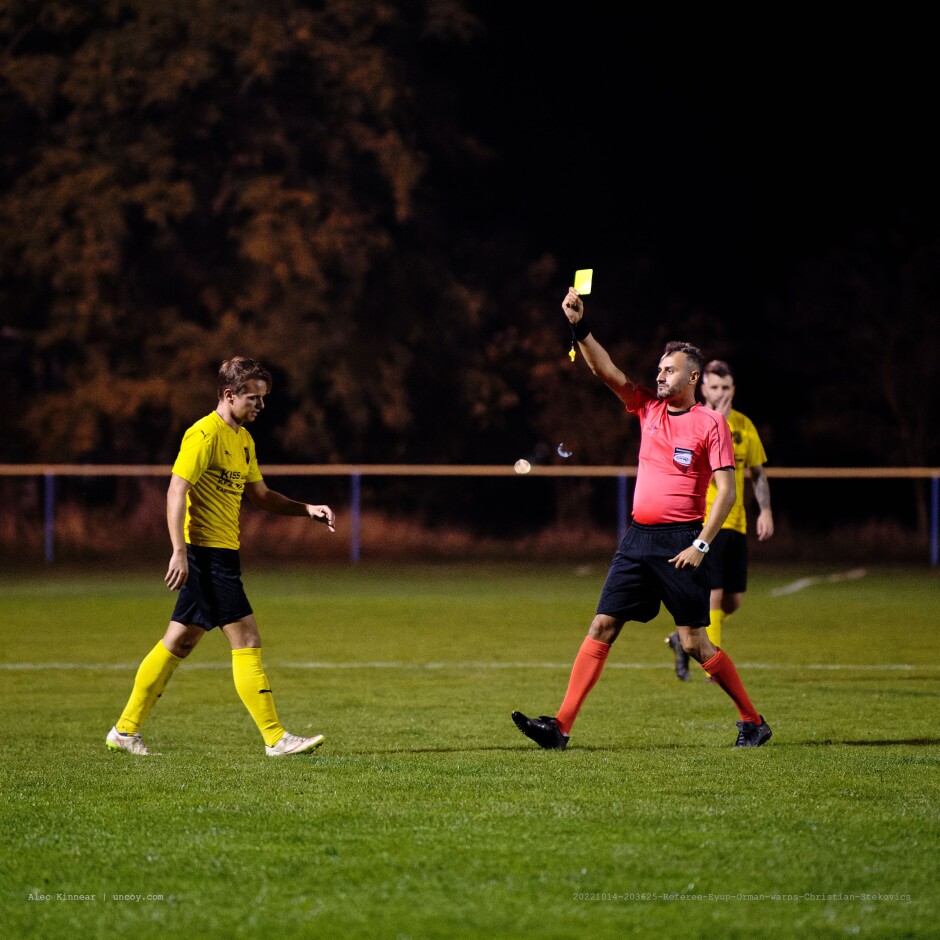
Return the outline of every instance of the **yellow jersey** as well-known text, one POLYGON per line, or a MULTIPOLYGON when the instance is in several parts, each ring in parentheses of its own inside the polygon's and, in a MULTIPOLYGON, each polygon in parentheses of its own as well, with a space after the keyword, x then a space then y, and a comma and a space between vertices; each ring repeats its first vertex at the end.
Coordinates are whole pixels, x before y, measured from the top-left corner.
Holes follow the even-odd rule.
POLYGON ((246 484, 263 480, 257 462, 254 441, 246 428, 233 429, 214 411, 190 427, 184 435, 172 472, 191 483, 187 498, 184 532, 186 542, 197 546, 239 549, 239 520, 242 496, 246 484))
MULTIPOLYGON (((728 418, 728 423, 731 430, 735 460, 735 502, 722 528, 730 529, 746 535, 746 510, 744 500, 745 470, 766 463, 767 456, 753 422, 743 414, 732 409, 728 418)), ((713 478, 709 484, 706 496, 706 518, 718 493, 713 478)))

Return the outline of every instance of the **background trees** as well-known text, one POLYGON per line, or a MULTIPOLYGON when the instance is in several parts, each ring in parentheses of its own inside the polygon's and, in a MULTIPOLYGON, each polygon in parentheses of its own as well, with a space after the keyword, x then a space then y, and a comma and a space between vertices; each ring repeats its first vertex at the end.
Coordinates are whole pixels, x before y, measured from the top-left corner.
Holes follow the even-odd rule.
MULTIPOLYGON (((135 0, 128 2, 21 4, 2 20, 3 130, 6 141, 0 202, 1 286, 9 365, 17 374, 15 450, 31 459, 169 459, 182 429, 211 403, 216 364, 235 351, 249 351, 272 364, 282 405, 268 432, 279 453, 301 460, 400 459, 417 433, 422 396, 466 400, 478 343, 467 349, 466 333, 486 325, 480 292, 467 284, 455 260, 467 243, 449 232, 434 181, 472 171, 472 142, 451 120, 449 90, 438 78, 448 48, 471 41, 476 24, 457 1, 383 5, 359 0, 314 4, 244 0, 179 4, 135 0)), ((437 455, 445 460, 460 449, 450 429, 437 455)))
POLYGON ((934 165, 908 129, 918 109, 916 53, 893 70, 845 50, 837 68, 823 26, 801 61, 801 86, 785 46, 741 53, 749 81, 698 34, 653 29, 647 17, 624 13, 624 31, 595 29, 577 70, 560 66, 558 41, 566 14, 545 9, 522 37, 504 4, 455 0, 269 0, 198 0, 180 5, 151 0, 9 2, 0 13, 0 357, 9 387, 3 424, 7 460, 170 461, 183 429, 211 405, 218 361, 248 351, 267 361, 275 373, 275 404, 257 429, 267 461, 503 463, 523 455, 552 461, 561 442, 583 463, 632 461, 637 431, 583 364, 566 358, 571 339, 557 305, 576 265, 600 268, 589 312, 612 355, 638 377, 650 376, 665 339, 688 338, 737 366, 741 402, 765 432, 773 464, 937 464, 938 259, 937 187, 918 170, 934 165), (877 152, 858 145, 883 131, 891 143, 877 152), (575 122, 562 95, 570 84, 581 110, 575 122), (611 131, 624 118, 627 146, 611 131))

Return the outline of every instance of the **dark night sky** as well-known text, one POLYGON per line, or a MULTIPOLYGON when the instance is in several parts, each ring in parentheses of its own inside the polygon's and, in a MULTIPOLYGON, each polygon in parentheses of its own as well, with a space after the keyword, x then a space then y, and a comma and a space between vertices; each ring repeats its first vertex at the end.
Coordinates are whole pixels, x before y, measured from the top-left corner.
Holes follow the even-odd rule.
POLYGON ((503 156, 491 182, 493 201, 509 225, 520 224, 533 250, 555 254, 563 268, 595 267, 594 300, 626 301, 622 273, 634 258, 651 258, 663 282, 686 302, 738 323, 755 322, 769 300, 782 296, 799 261, 830 250, 855 230, 888 225, 899 214, 913 211, 933 226, 938 210, 935 129, 937 70, 928 25, 919 15, 880 12, 799 16, 785 9, 735 16, 714 10, 677 13, 632 12, 610 3, 539 4, 484 0, 471 5, 487 24, 488 36, 474 83, 482 96, 469 95, 466 106, 472 122, 503 156))

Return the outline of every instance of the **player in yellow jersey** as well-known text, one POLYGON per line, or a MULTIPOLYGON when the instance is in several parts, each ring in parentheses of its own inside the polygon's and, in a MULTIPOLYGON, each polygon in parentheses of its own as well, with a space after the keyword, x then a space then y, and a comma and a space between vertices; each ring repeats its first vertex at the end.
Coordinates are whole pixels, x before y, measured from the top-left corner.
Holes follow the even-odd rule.
MULTIPOLYGON (((710 624, 706 632, 713 645, 721 647, 721 629, 724 619, 740 608, 747 585, 746 509, 744 495, 746 470, 750 471, 754 495, 759 508, 756 524, 758 541, 770 539, 774 532, 769 483, 764 468, 767 456, 754 424, 748 417, 732 408, 735 387, 732 373, 728 364, 721 360, 711 360, 704 368, 700 387, 706 405, 724 415, 731 429, 735 455, 735 473, 736 499, 719 533, 710 545, 709 567, 711 582, 710 607, 710 624)), ((676 672, 679 679, 688 680, 688 655, 682 649, 675 632, 665 640, 676 653, 676 672)), ((713 480, 706 495, 707 514, 710 510, 717 491, 713 480)))
POLYGON ((218 626, 231 645, 235 688, 264 738, 266 755, 274 757, 308 753, 323 744, 323 735, 303 737, 288 733, 278 720, 271 687, 262 667, 260 633, 242 584, 239 559, 240 537, 239 518, 243 494, 255 505, 271 513, 288 516, 307 516, 335 531, 335 516, 329 506, 298 502, 268 488, 259 469, 253 440, 246 427, 260 415, 272 384, 270 373, 256 360, 238 356, 223 362, 218 373, 218 408, 187 429, 172 471, 167 497, 167 522, 173 550, 165 578, 166 587, 180 592, 165 635, 140 663, 131 695, 119 720, 107 735, 106 744, 111 751, 148 755, 139 730, 179 663, 188 656, 206 633, 218 626))

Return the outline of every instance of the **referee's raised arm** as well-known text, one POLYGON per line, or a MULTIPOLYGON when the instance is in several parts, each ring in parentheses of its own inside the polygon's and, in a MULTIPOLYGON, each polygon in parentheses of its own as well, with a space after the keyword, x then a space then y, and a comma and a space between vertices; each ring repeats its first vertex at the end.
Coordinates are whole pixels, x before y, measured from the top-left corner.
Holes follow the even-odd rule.
POLYGON ((584 317, 583 300, 575 289, 571 286, 563 302, 562 308, 571 326, 585 360, 593 372, 625 403, 632 397, 635 391, 635 383, 620 369, 612 361, 607 351, 594 337, 584 317))

